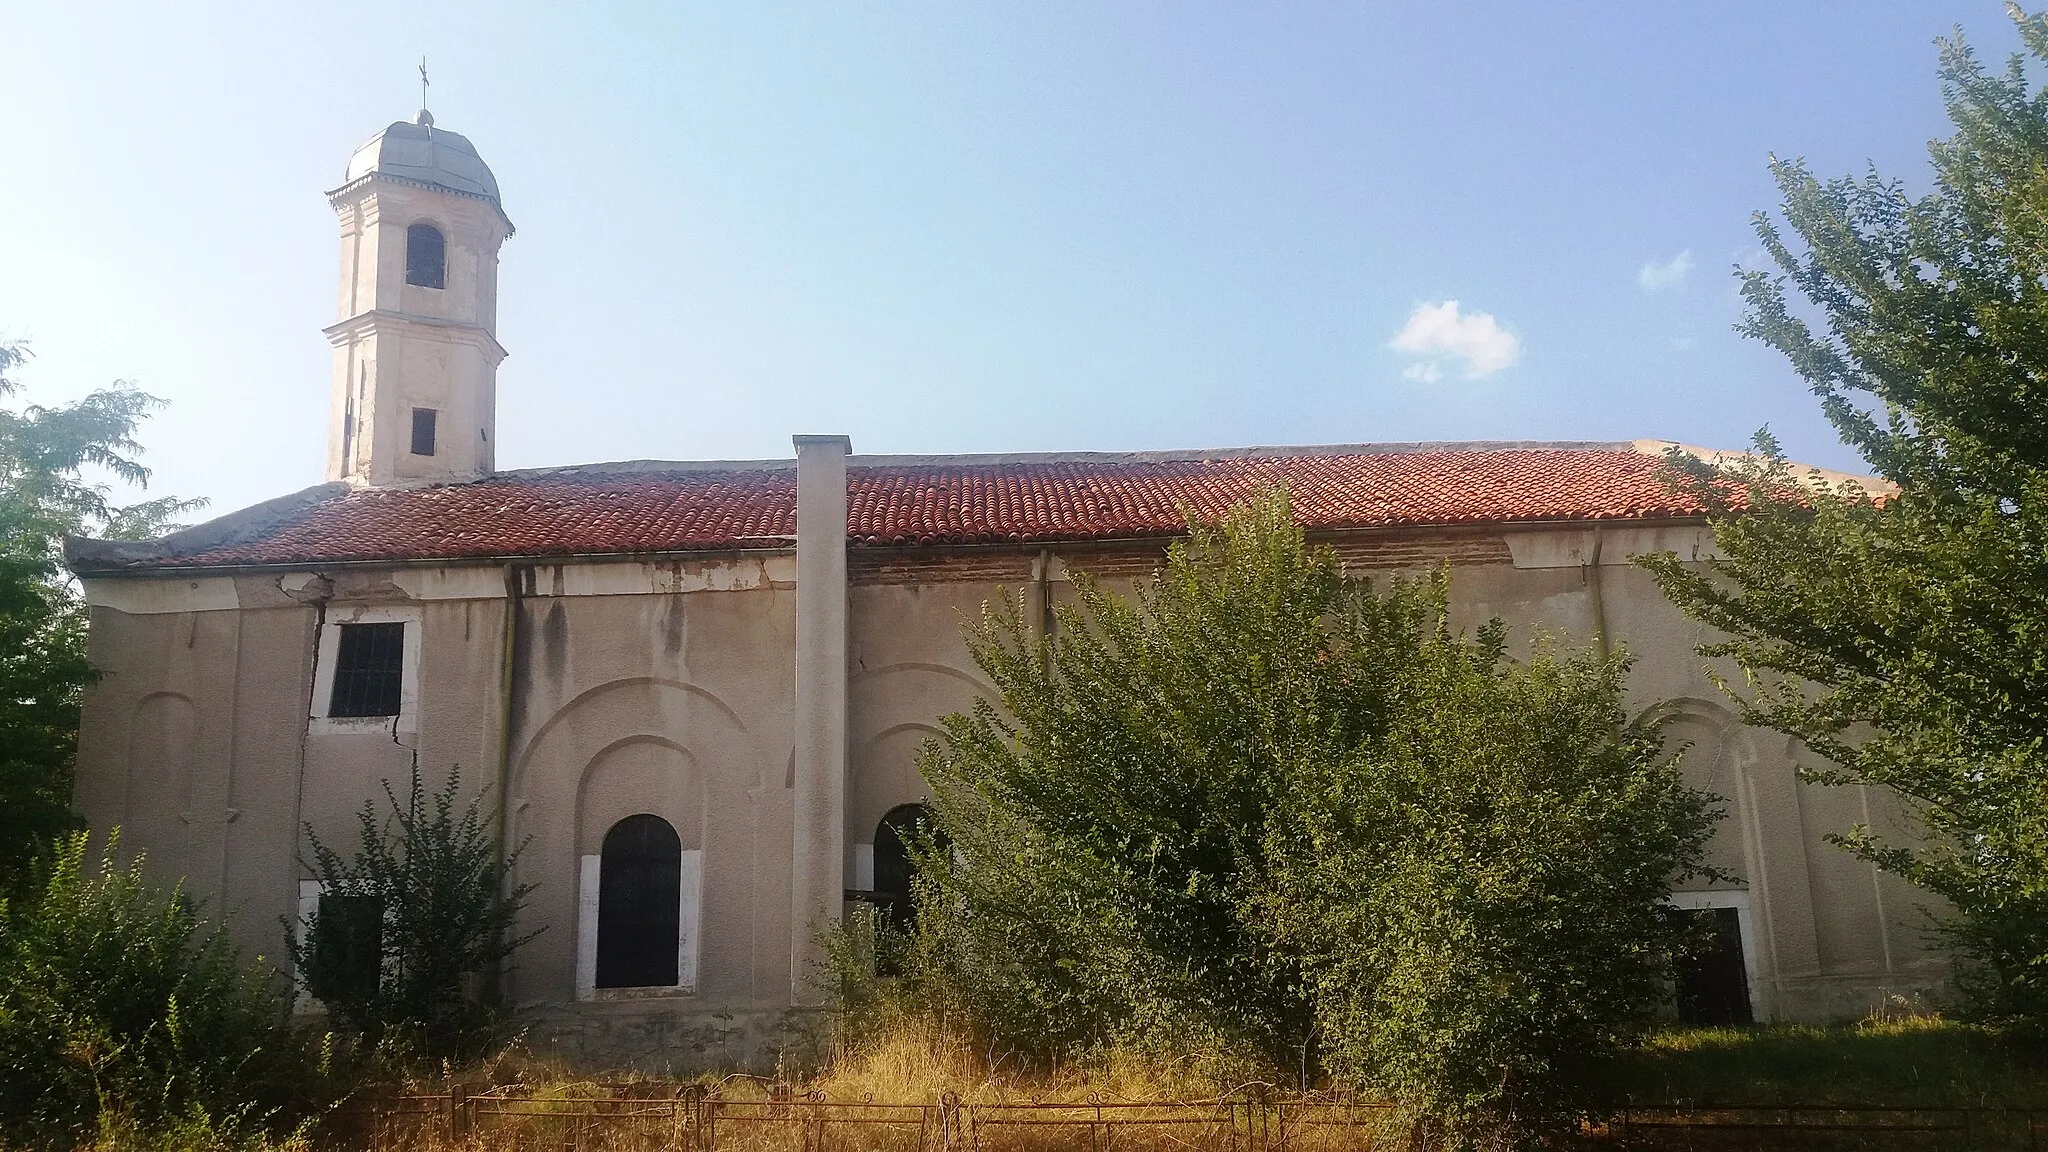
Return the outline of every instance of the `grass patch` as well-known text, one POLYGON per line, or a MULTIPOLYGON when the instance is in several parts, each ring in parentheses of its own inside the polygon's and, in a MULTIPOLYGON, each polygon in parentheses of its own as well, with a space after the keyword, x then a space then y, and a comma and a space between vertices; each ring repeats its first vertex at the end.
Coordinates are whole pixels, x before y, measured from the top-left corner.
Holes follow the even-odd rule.
POLYGON ((1616 1087, 1623 1098, 1645 1103, 1886 1105, 1912 1107, 2048 1107, 2048 1061, 2041 1052, 2012 1043, 1985 1029, 1935 1016, 1873 1018, 1854 1025, 1821 1026, 1778 1024, 1741 1028, 1675 1029, 1655 1035, 1644 1047, 1626 1056, 1617 1070, 1616 1087))

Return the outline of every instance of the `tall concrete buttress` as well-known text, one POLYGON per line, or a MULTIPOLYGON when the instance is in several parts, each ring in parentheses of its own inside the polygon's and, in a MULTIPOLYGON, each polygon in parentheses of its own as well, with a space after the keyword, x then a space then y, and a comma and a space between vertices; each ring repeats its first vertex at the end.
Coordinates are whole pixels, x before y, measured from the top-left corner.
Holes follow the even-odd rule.
POLYGON ((814 1002, 819 996, 807 979, 818 956, 815 932, 839 919, 843 904, 848 710, 847 459, 851 442, 846 436, 794 436, 797 459, 797 594, 794 710, 791 967, 794 1003, 814 1002))
POLYGON ((342 185, 327 194, 341 225, 339 322, 324 330, 333 347, 334 365, 327 478, 359 485, 390 486, 469 480, 493 471, 495 447, 495 370, 506 354, 495 336, 499 247, 514 229, 503 211, 496 180, 466 137, 436 128, 424 109, 415 123, 396 122, 354 152, 342 185))

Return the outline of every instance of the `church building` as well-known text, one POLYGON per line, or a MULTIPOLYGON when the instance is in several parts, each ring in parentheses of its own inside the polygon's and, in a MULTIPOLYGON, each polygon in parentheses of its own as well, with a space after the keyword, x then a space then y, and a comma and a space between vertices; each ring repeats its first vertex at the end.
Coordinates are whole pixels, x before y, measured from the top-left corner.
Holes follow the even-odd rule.
POLYGON ((486 785, 531 896, 509 994, 532 1014, 536 1042, 605 1062, 678 1067, 772 1055, 794 1006, 810 1002, 815 931, 857 901, 901 901, 910 879, 900 836, 926 794, 914 758, 943 715, 995 695, 967 654, 960 623, 997 596, 1021 596, 1046 628, 1075 571, 1123 582, 1151 572, 1190 509, 1206 517, 1284 481, 1305 530, 1359 572, 1420 571, 1448 561, 1459 624, 1503 618, 1522 639, 1538 631, 1634 653, 1633 707, 1663 710, 1693 782, 1726 799, 1713 857, 1735 880, 1672 893, 1673 904, 1728 926, 1726 949, 1686 970, 1676 1009, 1697 1021, 1850 1017, 1941 984, 1916 890, 1823 842, 1825 834, 1888 818, 1881 795, 1800 783, 1801 746, 1739 722, 1693 649, 1705 638, 1629 559, 1649 550, 1706 560, 1713 542, 1701 515, 1657 478, 1664 442, 1358 444, 1115 454, 858 456, 844 435, 797 435, 785 460, 632 462, 504 471, 496 469, 497 291, 501 248, 514 233, 497 181, 472 144, 422 113, 361 145, 329 199, 341 223, 326 482, 149 542, 68 541, 68 556, 91 606, 90 658, 102 674, 84 705, 76 806, 222 914, 245 953, 279 960, 286 927, 320 914, 306 828, 334 846, 354 843, 353 813, 418 763, 432 786, 458 768, 466 791, 486 785))

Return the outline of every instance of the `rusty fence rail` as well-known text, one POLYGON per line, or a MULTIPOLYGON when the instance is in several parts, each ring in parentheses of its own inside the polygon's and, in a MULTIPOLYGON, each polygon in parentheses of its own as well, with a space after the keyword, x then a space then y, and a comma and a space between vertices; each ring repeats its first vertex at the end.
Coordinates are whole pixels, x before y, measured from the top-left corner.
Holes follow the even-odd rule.
MULTIPOLYGON (((573 1095, 503 1088, 382 1097, 355 1102, 338 1113, 330 1132, 349 1147, 387 1149, 453 1146, 524 1152, 1000 1152, 1201 1150, 1207 1152, 1396 1152, 1407 1143, 1390 1104, 1340 1098, 1282 1098, 1255 1093, 1205 1101, 1124 1101, 1095 1096, 1081 1102, 969 1104, 950 1092, 934 1102, 906 1103, 832 1099, 777 1084, 761 1099, 729 1094, 716 1085, 638 1083, 573 1095)), ((1583 1134, 1588 1147, 1746 1151, 1750 1149, 1973 1149, 2048 1152, 2048 1110, 1871 1106, 1630 1104, 1583 1134)))

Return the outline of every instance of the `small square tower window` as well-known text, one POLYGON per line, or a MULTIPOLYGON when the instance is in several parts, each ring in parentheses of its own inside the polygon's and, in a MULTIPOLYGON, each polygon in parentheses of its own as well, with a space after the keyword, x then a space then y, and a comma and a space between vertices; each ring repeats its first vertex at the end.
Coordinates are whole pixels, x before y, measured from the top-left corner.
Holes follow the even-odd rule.
POLYGON ((411 453, 420 456, 434 456, 436 447, 436 426, 437 414, 436 410, 427 408, 413 408, 412 413, 411 453))
POLYGON ((401 709, 406 624, 402 622, 341 624, 337 649, 329 714, 330 718, 399 716, 401 709))

